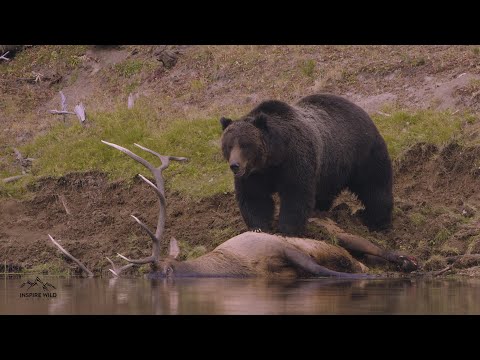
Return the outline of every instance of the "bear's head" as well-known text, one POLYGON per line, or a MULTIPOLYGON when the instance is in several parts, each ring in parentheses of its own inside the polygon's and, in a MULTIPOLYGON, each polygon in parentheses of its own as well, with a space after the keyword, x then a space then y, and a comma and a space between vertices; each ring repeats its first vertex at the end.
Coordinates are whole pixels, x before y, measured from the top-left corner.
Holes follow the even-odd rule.
POLYGON ((224 158, 228 161, 230 168, 236 177, 246 176, 265 167, 267 155, 264 133, 266 131, 267 119, 265 114, 260 114, 253 117, 248 117, 242 120, 236 121, 222 117, 220 121, 223 130, 222 139, 222 150, 224 158))

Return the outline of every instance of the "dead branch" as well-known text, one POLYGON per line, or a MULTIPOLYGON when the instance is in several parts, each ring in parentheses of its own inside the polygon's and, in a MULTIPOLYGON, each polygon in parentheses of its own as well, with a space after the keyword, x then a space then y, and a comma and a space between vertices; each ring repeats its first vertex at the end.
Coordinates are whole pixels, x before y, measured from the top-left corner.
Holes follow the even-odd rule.
POLYGON ((84 125, 86 120, 86 115, 85 108, 82 102, 81 104, 76 105, 74 109, 74 112, 77 116, 81 124, 84 125))
POLYGON ((73 256, 66 250, 49 234, 48 235, 50 239, 59 249, 65 255, 76 263, 77 263, 80 268, 86 273, 88 277, 93 277, 94 275, 86 266, 73 256))
POLYGON ((26 174, 28 171, 29 166, 30 168, 31 162, 35 159, 31 158, 25 158, 17 148, 13 148, 14 151, 16 155, 17 160, 19 163, 22 169, 22 174, 26 174))
POLYGON ((54 110, 50 110, 50 113, 56 115, 76 115, 76 113, 74 112, 66 111, 54 110))
POLYGON ((381 111, 377 111, 377 113, 386 117, 391 117, 391 114, 386 113, 381 111))
POLYGON ((71 215, 71 212, 67 206, 65 197, 62 195, 58 195, 58 197, 60 200, 67 214, 67 215, 71 215))
POLYGON ((408 256, 397 254, 393 252, 385 250, 374 244, 361 236, 348 233, 339 227, 337 223, 328 218, 310 218, 308 221, 322 227, 323 229, 337 240, 339 246, 343 247, 350 252, 359 253, 359 254, 376 256, 393 263, 401 267, 403 271, 408 271, 408 272, 418 269, 418 264, 416 259, 408 256))
POLYGON ((86 114, 85 107, 82 102, 74 107, 74 112, 68 111, 67 108, 66 98, 62 91, 60 91, 61 103, 61 110, 50 110, 50 113, 54 115, 62 115, 65 123, 66 119, 66 115, 76 115, 82 125, 85 125, 86 119, 86 114))
POLYGON ((113 269, 109 269, 109 271, 113 273, 115 277, 119 277, 121 273, 122 272, 127 269, 128 269, 135 265, 132 263, 130 263, 121 267, 120 268, 116 266, 110 258, 106 257, 106 258, 110 263, 111 264, 113 269))
POLYGON ((453 266, 453 264, 451 265, 449 265, 443 269, 436 272, 433 272, 433 276, 439 276, 451 270, 452 270, 453 266))
POLYGON ((6 178, 5 177, 2 181, 5 183, 8 183, 16 181, 20 179, 26 175, 24 173, 23 175, 19 175, 6 178))
POLYGON ((127 105, 128 109, 132 109, 134 107, 134 103, 137 98, 138 100, 139 94, 137 93, 138 94, 134 94, 130 93, 128 99, 127 105))
POLYGON ((2 55, 0 57, 1 60, 10 61, 10 59, 5 56, 11 51, 8 51, 6 52, 2 55))
POLYGON ((101 140, 103 143, 112 147, 122 152, 143 165, 153 174, 156 184, 154 184, 149 180, 140 174, 139 177, 154 189, 160 201, 159 213, 157 225, 155 233, 154 233, 142 222, 136 217, 131 215, 135 220, 147 233, 152 240, 152 255, 142 259, 130 259, 121 254, 117 254, 118 256, 132 264, 137 264, 137 265, 150 263, 154 264, 159 260, 160 254, 160 247, 162 238, 164 233, 166 216, 166 204, 164 184, 163 172, 169 165, 171 161, 187 161, 187 158, 161 155, 154 151, 137 144, 133 145, 156 156, 160 159, 161 163, 160 167, 155 167, 149 162, 127 149, 118 145, 101 140))

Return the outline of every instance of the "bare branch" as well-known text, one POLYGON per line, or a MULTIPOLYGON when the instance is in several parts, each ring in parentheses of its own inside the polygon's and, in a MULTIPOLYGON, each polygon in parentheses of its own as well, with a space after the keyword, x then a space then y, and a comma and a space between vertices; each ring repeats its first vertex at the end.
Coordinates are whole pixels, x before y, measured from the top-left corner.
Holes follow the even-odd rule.
POLYGON ((24 173, 23 175, 19 175, 6 178, 5 177, 2 181, 5 183, 8 183, 16 181, 20 179, 26 175, 24 173))
POLYGON ((67 214, 67 215, 71 215, 71 211, 69 209, 66 204, 66 200, 64 196, 62 195, 58 195, 59 198, 67 214))
POLYGON ((33 81, 36 83, 41 81, 44 76, 44 75, 38 72, 36 72, 32 71, 32 74, 34 77, 33 81))
POLYGON ((65 111, 54 110, 50 110, 50 113, 56 115, 68 115, 66 114, 72 115, 76 115, 76 113, 75 112, 65 111))
POLYGON ((451 270, 452 270, 453 266, 453 264, 452 264, 450 265, 449 265, 443 269, 439 271, 433 273, 434 276, 439 276, 451 270))
POLYGON ((110 263, 111 264, 113 269, 108 269, 117 277, 119 277, 121 273, 122 272, 134 266, 134 264, 130 263, 119 268, 116 266, 110 258, 106 257, 106 258, 110 263))
POLYGON ((130 93, 128 98, 127 105, 128 109, 132 109, 134 106, 135 100, 138 99, 139 95, 138 93, 136 94, 134 94, 130 93))
POLYGON ((1 61, 2 60, 9 61, 11 60, 5 56, 8 55, 9 51, 7 51, 7 52, 0 56, 1 61))
POLYGON ((26 174, 30 165, 31 165, 32 158, 24 158, 20 151, 16 148, 13 148, 14 151, 16 155, 17 160, 19 163, 22 169, 22 174, 26 174))
POLYGON ((73 256, 66 250, 49 234, 48 235, 49 237, 52 242, 58 247, 61 252, 65 254, 65 255, 76 263, 77 263, 80 268, 86 273, 87 273, 88 277, 94 277, 94 275, 91 271, 86 268, 86 266, 73 256))
POLYGON ((381 111, 377 111, 377 113, 383 116, 387 117, 391 117, 391 114, 386 113, 381 111))
POLYGON ((63 112, 67 111, 66 97, 65 96, 62 91, 58 92, 60 93, 61 99, 61 108, 63 112))

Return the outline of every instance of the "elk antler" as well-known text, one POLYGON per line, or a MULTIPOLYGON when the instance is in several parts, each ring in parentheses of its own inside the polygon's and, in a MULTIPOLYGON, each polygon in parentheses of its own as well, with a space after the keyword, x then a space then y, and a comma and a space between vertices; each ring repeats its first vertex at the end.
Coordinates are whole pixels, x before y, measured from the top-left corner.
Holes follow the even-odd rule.
POLYGON ((114 277, 119 277, 121 272, 135 265, 132 263, 130 263, 126 265, 119 268, 116 266, 110 258, 106 257, 106 258, 110 263, 112 265, 113 269, 108 269, 116 276, 114 277))
POLYGON ((76 258, 72 255, 66 250, 49 234, 48 235, 53 244, 56 245, 59 250, 76 263, 77 263, 80 268, 86 273, 88 277, 93 277, 94 275, 87 267, 76 258))
MULTIPOLYGON (((164 185, 164 179, 162 173, 169 165, 171 161, 187 161, 187 158, 161 155, 156 152, 137 144, 133 145, 156 156, 160 159, 161 163, 160 167, 155 167, 149 162, 127 149, 115 144, 107 142, 102 140, 103 143, 119 150, 140 163, 150 170, 155 179, 156 185, 141 175, 139 175, 144 181, 154 189, 160 201, 159 215, 155 234, 146 225, 133 215, 131 215, 140 226, 145 230, 152 240, 152 255, 142 259, 130 259, 120 254, 117 255, 132 264, 144 264, 151 263, 155 264, 159 260, 160 254, 160 242, 163 236, 165 226, 166 212, 166 203, 164 185)), ((118 271, 114 268, 112 272, 118 274, 118 271)))

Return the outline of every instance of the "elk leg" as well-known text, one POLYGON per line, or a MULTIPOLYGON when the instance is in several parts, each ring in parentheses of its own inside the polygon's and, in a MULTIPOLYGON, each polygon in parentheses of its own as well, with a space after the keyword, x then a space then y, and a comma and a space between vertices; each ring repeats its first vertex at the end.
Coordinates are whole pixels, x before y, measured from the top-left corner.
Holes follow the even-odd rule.
POLYGON ((304 271, 312 275, 322 277, 337 277, 355 279, 376 278, 376 276, 367 274, 350 273, 340 272, 334 271, 320 265, 316 262, 308 255, 298 250, 290 248, 287 248, 284 253, 287 260, 294 268, 294 269, 304 271))
POLYGON ((395 252, 385 250, 374 244, 365 238, 360 236, 348 233, 342 229, 332 220, 327 218, 323 219, 313 218, 308 221, 315 223, 323 228, 337 239, 338 245, 344 248, 348 251, 353 254, 370 255, 374 257, 381 258, 398 265, 404 272, 410 272, 418 268, 418 264, 416 259, 412 257, 395 253, 395 252))

